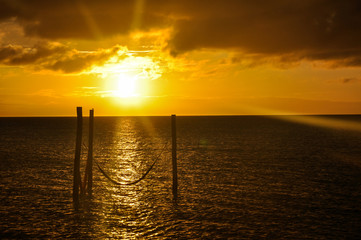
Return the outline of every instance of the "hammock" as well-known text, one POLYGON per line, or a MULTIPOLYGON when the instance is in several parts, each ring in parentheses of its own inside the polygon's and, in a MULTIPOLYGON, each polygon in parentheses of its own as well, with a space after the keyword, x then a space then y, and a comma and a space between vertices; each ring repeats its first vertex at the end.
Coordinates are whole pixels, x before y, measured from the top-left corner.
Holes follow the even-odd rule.
POLYGON ((145 178, 152 169, 155 164, 159 159, 164 150, 166 149, 167 143, 166 143, 164 147, 160 153, 150 166, 148 170, 138 179, 134 181, 130 182, 119 182, 111 178, 100 166, 96 160, 95 162, 100 172, 111 182, 117 185, 133 185, 139 182, 145 178))

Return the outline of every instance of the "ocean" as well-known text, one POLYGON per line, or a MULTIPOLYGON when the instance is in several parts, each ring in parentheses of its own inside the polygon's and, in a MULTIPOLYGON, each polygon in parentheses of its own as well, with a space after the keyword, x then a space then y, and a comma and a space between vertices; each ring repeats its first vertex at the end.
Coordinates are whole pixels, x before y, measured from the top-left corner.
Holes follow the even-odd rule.
MULTIPOLYGON (((95 117, 94 140, 94 159, 114 180, 125 182, 133 181, 142 176, 156 158, 161 156, 145 179, 134 185, 124 186, 113 185, 94 165, 93 198, 83 203, 79 210, 75 212, 72 201, 73 170, 76 134, 76 118, 68 117, 0 118, 0 238, 95 239, 361 239, 361 133, 360 128, 361 116, 342 116, 177 116, 178 200, 173 200, 172 193, 171 123, 170 117, 95 117)), ((84 118, 84 126, 81 168, 83 177, 88 145, 87 129, 88 118, 84 118)))

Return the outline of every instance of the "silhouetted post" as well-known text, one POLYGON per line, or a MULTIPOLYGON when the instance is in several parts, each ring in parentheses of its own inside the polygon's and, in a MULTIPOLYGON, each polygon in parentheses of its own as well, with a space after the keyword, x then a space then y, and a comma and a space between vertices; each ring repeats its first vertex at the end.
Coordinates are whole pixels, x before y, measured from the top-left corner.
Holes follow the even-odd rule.
POLYGON ((87 165, 86 169, 87 173, 88 180, 87 178, 88 184, 87 192, 89 197, 93 196, 92 195, 92 191, 93 175, 92 171, 93 167, 93 138, 94 120, 94 109, 92 109, 90 110, 89 119, 89 134, 88 153, 87 165))
POLYGON ((172 157, 173 175, 173 195, 174 199, 177 199, 177 190, 178 186, 177 171, 177 157, 176 153, 177 151, 176 132, 176 115, 172 115, 171 118, 172 136, 172 157))
POLYGON ((82 107, 77 107, 77 128, 76 141, 76 145, 74 163, 74 169, 73 190, 73 200, 74 206, 76 210, 79 208, 79 189, 81 184, 80 173, 80 163, 81 153, 82 133, 82 107))

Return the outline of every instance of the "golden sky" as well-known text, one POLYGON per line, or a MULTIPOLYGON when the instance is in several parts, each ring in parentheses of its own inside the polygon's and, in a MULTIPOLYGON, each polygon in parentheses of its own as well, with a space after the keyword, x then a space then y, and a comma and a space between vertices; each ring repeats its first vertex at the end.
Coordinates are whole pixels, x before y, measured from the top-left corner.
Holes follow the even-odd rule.
POLYGON ((74 116, 76 106, 82 106, 86 109, 95 108, 95 115, 150 115, 281 114, 361 114, 361 2, 357 0, 305 0, 301 1, 287 0, 224 0, 220 1, 210 0, 121 0, 0 0, 0 116, 74 116))

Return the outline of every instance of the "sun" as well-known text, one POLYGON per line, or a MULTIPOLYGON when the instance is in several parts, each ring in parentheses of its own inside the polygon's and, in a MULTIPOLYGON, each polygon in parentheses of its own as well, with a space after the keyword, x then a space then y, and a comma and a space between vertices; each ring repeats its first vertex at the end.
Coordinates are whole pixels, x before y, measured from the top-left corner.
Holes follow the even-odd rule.
POLYGON ((114 96, 124 98, 136 97, 140 94, 137 93, 138 88, 137 84, 137 80, 138 80, 136 75, 132 75, 128 73, 117 73, 117 75, 115 79, 115 85, 114 96))
POLYGON ((113 102, 129 106, 140 105, 153 94, 153 85, 157 79, 161 77, 163 71, 158 62, 156 62, 153 58, 149 57, 134 56, 130 55, 124 59, 121 59, 114 57, 109 60, 102 66, 93 66, 90 71, 99 81, 99 87, 94 88, 97 89, 95 94, 103 98, 107 98, 113 102))

